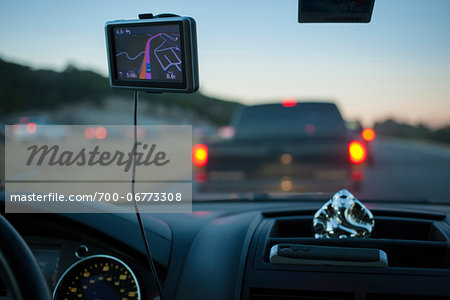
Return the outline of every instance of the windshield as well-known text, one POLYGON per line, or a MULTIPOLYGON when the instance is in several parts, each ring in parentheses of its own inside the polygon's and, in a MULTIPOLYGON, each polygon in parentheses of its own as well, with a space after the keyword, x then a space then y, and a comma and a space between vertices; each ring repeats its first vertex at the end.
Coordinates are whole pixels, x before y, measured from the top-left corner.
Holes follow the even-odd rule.
MULTIPOLYGON (((192 94, 140 94, 139 125, 192 125, 192 152, 188 155, 192 169, 192 191, 194 199, 220 199, 239 198, 239 194, 327 194, 346 188, 363 200, 382 200, 450 203, 450 17, 450 1, 376 0, 371 22, 367 24, 298 24, 298 1, 174 1, 113 3, 109 1, 5 1, 0 12, 0 89, 2 125, 21 124, 27 126, 14 132, 17 141, 25 141, 30 132, 40 125, 92 125, 92 138, 96 138, 96 127, 110 125, 131 125, 133 120, 132 92, 112 89, 108 82, 108 66, 104 29, 105 21, 135 19, 139 13, 172 13, 195 18, 197 26, 200 90, 192 94)), ((142 63, 146 54, 136 53, 121 54, 120 58, 143 74, 150 71, 150 63, 142 63)), ((177 45, 162 66, 161 74, 169 80, 179 73, 177 45)), ((50 134, 52 139, 63 139, 68 131, 61 127, 50 134)), ((1 164, 5 165, 5 129, 2 130, 1 164)), ((18 171, 15 180, 33 177, 33 173, 18 171)), ((103 138, 113 136, 113 131, 101 131, 103 138)), ((5 189, 5 174, 1 174, 1 188, 5 189)))

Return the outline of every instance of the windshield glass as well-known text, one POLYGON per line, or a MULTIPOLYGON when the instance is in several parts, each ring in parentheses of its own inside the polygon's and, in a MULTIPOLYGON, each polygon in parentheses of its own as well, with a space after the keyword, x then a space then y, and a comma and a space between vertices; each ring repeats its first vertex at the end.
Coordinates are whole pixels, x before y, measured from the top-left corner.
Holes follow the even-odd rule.
MULTIPOLYGON (((192 125, 192 191, 195 199, 236 198, 238 194, 259 193, 304 194, 333 193, 345 187, 363 200, 421 201, 450 203, 450 20, 450 1, 376 0, 371 22, 367 24, 298 24, 298 1, 174 1, 113 3, 109 1, 77 1, 73 2, 24 0, 3 2, 0 12, 0 89, 2 125, 22 124, 27 126, 54 125, 128 125, 133 123, 132 91, 112 90, 109 85, 104 26, 108 20, 135 19, 139 13, 172 13, 195 18, 197 25, 200 89, 194 94, 140 94, 139 125, 192 125)), ((142 62, 146 56, 138 51, 119 57, 144 74, 151 66, 142 62)), ((167 56, 162 73, 168 80, 178 74, 167 56)), ((15 132, 17 140, 26 140, 28 126, 15 132)), ((2 126, 1 164, 5 165, 4 144, 5 131, 2 126)), ((52 132, 52 138, 65 138, 66 130, 52 132)), ((18 171, 18 179, 29 178, 35 175, 18 171)), ((5 189, 5 174, 2 174, 0 187, 5 189)))

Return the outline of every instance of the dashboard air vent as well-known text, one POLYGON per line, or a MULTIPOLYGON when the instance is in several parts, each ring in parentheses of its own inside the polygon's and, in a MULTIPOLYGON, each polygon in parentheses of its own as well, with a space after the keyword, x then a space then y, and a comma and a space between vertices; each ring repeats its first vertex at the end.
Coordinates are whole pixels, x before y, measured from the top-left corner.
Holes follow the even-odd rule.
POLYGON ((334 239, 315 239, 312 227, 312 216, 300 216, 280 217, 272 219, 272 225, 269 229, 265 251, 265 259, 267 263, 271 246, 278 244, 300 244, 330 246, 356 248, 373 248, 382 250, 387 253, 389 263, 389 267, 424 268, 450 269, 450 263, 448 259, 449 249, 448 225, 444 222, 430 219, 425 219, 402 217, 396 217, 391 214, 375 216, 375 228, 370 238, 334 239))

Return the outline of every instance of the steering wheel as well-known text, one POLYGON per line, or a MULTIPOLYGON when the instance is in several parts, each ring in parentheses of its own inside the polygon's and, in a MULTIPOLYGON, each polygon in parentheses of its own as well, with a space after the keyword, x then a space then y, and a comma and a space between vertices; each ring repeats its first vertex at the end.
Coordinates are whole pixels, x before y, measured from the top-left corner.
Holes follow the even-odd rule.
POLYGON ((12 295, 13 299, 24 300, 32 299, 39 300, 50 300, 51 298, 47 284, 36 260, 31 251, 23 239, 11 224, 0 214, 0 274, 6 286, 12 295))

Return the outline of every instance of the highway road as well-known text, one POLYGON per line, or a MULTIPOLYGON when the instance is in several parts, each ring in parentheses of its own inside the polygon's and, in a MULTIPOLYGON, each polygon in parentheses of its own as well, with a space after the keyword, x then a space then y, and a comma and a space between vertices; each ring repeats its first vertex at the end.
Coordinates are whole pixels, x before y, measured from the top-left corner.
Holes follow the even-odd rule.
MULTIPOLYGON (((364 167, 364 178, 361 188, 359 192, 351 190, 360 200, 371 200, 437 202, 441 202, 450 203, 450 145, 441 145, 419 141, 385 138, 377 138, 372 145, 372 152, 374 156, 374 165, 364 167)), ((246 186, 248 192, 251 190, 245 181, 237 182, 233 183, 241 188, 246 186)), ((335 186, 332 190, 325 192, 337 191, 340 187, 335 186)), ((196 190, 194 182, 194 192, 196 190)), ((231 189, 227 192, 233 192, 231 189)), ((260 185, 265 183, 259 182, 260 185)), ((0 150, 4 150, 2 146, 0 150)))
POLYGON ((374 157, 374 164, 365 169, 365 178, 362 185, 362 191, 357 195, 364 199, 372 199, 428 201, 434 201, 450 203, 450 145, 441 145, 424 142, 398 139, 379 138, 374 142, 372 150, 374 157))
MULTIPOLYGON (((330 181, 319 188, 312 185, 317 180, 313 178, 308 181, 309 186, 303 181, 292 179, 293 188, 290 192, 320 192, 331 194, 343 188, 347 188, 358 198, 364 201, 377 200, 414 202, 439 202, 450 203, 450 145, 445 145, 413 140, 389 138, 378 138, 373 142, 371 150, 375 162, 371 165, 363 165, 361 169, 364 175, 360 191, 339 181, 330 181)), ((212 185, 206 183, 207 189, 203 188, 208 194, 216 191, 220 193, 229 192, 237 192, 244 193, 253 191, 262 192, 264 189, 279 194, 280 190, 279 179, 244 180, 225 183, 217 182, 212 185)), ((195 182, 193 190, 197 190, 195 182)), ((203 193, 202 198, 205 198, 203 193)))

